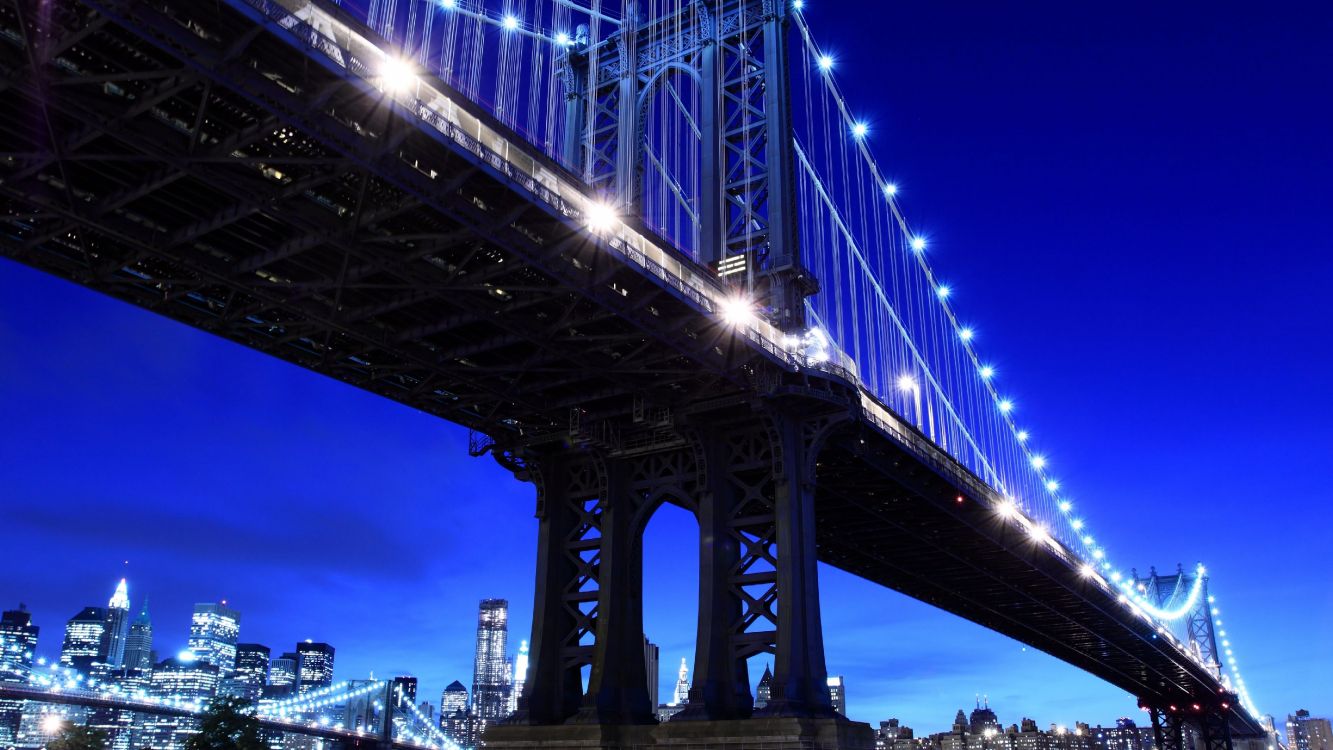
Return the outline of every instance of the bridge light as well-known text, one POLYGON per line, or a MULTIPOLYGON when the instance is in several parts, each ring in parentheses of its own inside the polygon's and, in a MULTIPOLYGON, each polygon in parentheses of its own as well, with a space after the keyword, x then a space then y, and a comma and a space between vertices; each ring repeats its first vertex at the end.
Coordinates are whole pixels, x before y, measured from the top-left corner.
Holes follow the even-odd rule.
POLYGON ((1039 469, 1044 468, 1047 464, 1045 457, 1040 455, 1036 455, 1031 460, 1031 464, 1034 468, 1039 469))
POLYGON ((443 8, 448 9, 452 9, 456 7, 456 0, 441 0, 440 4, 443 8))
POLYGON ((1049 534, 1046 528, 1043 525, 1035 524, 1029 527, 1028 532, 1030 536, 1034 541, 1041 542, 1050 540, 1049 534))
POLYGON ((960 330, 959 335, 961 339, 965 342, 971 341, 974 336, 974 331, 969 327, 965 327, 960 330))
POLYGON ((1080 530, 1085 526, 1084 522, 1080 519, 1074 519, 1071 523, 1072 528, 1075 530, 1080 530))
POLYGON ((1013 401, 1006 399, 1000 402, 999 406, 999 410, 1003 413, 1008 414, 1013 410, 1014 406, 1013 401))
POLYGON ((942 286, 937 287, 937 296, 941 299, 946 299, 951 295, 951 290, 949 286, 945 285, 940 285, 942 286))
POLYGON ((897 185, 893 183, 889 183, 884 186, 883 190, 886 196, 892 196, 896 195, 897 189, 897 185))
POLYGON ((799 10, 803 9, 804 5, 803 0, 793 0, 792 6, 794 10, 799 10))
POLYGON ((1081 566, 1081 574, 1085 577, 1090 578, 1096 575, 1096 569, 1091 565, 1086 563, 1081 566))
POLYGON ((382 88, 392 92, 402 92, 414 86, 417 81, 417 77, 412 64, 405 60, 394 57, 387 57, 380 63, 379 77, 382 88))
POLYGON ((858 122, 853 124, 852 129, 852 134, 858 139, 864 138, 868 133, 868 125, 863 122, 858 122))
POLYGON ((518 29, 519 23, 517 18, 512 15, 505 15, 502 21, 502 25, 505 30, 512 31, 518 29))
POLYGON ((599 233, 604 232, 612 228, 618 218, 616 211, 609 204, 594 202, 588 205, 584 213, 585 222, 589 229, 599 233))
POLYGON ((1016 503, 1011 499, 1006 499, 996 507, 997 512, 1003 517, 1008 518, 1012 518, 1018 515, 1019 511, 1016 503))
POLYGON ((1093 554, 1095 559, 1100 560, 1105 558, 1105 552, 1101 549, 1096 549, 1093 554))
POLYGON ((561 46, 568 46, 571 42, 570 36, 564 32, 560 32, 556 34, 555 39, 556 43, 561 46))
POLYGON ((723 301, 721 307, 722 317, 727 324, 736 327, 746 326, 753 322, 755 316, 752 301, 740 296, 733 296, 723 301))
POLYGON ((899 390, 906 391, 914 391, 920 388, 915 378, 909 375, 901 375, 897 381, 897 386, 899 390))
POLYGON ((914 251, 919 252, 923 251, 926 247, 926 240, 919 236, 912 238, 910 242, 911 247, 914 251))
POLYGON ((1018 432, 1016 436, 1019 442, 1022 443, 1027 441, 1029 437, 1029 433, 1024 430, 1018 432))
MULTIPOLYGON (((1059 483, 1055 480, 1050 480, 1046 482, 1046 487, 1049 491, 1053 492, 1059 489, 1059 483)), ((1066 500, 1065 502, 1061 502, 1059 506, 1062 511, 1067 512, 1070 510, 1070 505, 1066 500)))
POLYGON ((817 60, 817 64, 820 70, 827 72, 831 70, 834 64, 834 60, 829 54, 822 54, 817 60))

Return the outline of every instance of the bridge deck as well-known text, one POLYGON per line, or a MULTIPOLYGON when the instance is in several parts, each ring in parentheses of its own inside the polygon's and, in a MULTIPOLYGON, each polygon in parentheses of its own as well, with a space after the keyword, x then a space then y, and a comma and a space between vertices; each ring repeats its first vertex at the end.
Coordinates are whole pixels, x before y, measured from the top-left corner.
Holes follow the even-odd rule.
MULTIPOLYGON (((334 47, 275 2, 87 1, 59 5, 40 25, 9 4, 0 9, 0 132, 11 150, 0 163, 3 252, 11 258, 473 429, 513 441, 567 440, 576 413, 579 431, 629 413, 637 403, 684 404, 710 397, 754 398, 756 382, 800 382, 839 399, 860 425, 839 435, 821 460, 817 506, 820 559, 983 624, 1060 657, 1138 696, 1185 705, 1210 700, 1221 685, 1209 672, 1119 603, 1110 587, 1084 576, 1074 557, 995 514, 999 498, 939 449, 837 374, 810 368, 764 327, 739 334, 710 315, 725 292, 701 269, 634 224, 617 237, 595 237, 584 225, 589 199, 573 178, 439 82, 430 82, 428 107, 413 110, 374 83, 375 48, 334 47)), ((1258 733, 1252 718, 1233 712, 1236 732, 1258 733)))

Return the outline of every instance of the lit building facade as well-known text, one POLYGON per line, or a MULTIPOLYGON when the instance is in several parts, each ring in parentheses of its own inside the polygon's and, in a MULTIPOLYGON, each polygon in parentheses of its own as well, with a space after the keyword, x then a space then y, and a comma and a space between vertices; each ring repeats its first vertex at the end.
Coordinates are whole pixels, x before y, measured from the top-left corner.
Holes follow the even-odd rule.
POLYGON ((21 603, 18 609, 6 611, 0 616, 0 682, 26 683, 32 671, 33 661, 40 628, 32 623, 31 615, 21 603))
POLYGON ((1312 717, 1308 710, 1302 709, 1287 717, 1286 727, 1289 750, 1333 750, 1333 729, 1328 718, 1312 717))
POLYGON ((223 680, 219 693, 252 701, 256 701, 262 696, 267 685, 270 659, 270 648, 261 644, 237 644, 236 658, 234 671, 223 680))
POLYGON ((186 659, 172 658, 159 663, 153 670, 149 691, 151 695, 162 697, 172 696, 187 699, 207 700, 215 695, 220 682, 220 669, 214 665, 198 659, 186 659))
POLYGON ((758 710, 767 706, 771 699, 773 676, 769 665, 766 664, 764 672, 760 680, 757 684, 754 703, 754 709, 758 710))
POLYGON ((827 678, 827 685, 834 710, 841 715, 846 716, 846 705, 845 682, 844 676, 831 676, 827 678))
MULTIPOLYGON (((197 658, 172 658, 160 662, 153 669, 149 691, 151 695, 158 697, 176 697, 205 703, 218 693, 221 671, 217 666, 197 658)), ((155 750, 181 750, 187 739, 198 731, 198 720, 193 718, 139 714, 134 726, 133 747, 149 747, 155 750)))
POLYGON ((200 661, 216 666, 223 675, 229 674, 235 667, 236 647, 239 631, 240 614, 223 603, 197 603, 193 610, 188 647, 200 661))
POLYGON ((101 607, 85 607, 67 622, 61 650, 60 663, 64 666, 70 667, 85 674, 91 674, 94 663, 104 662, 104 648, 107 614, 106 609, 101 607))
POLYGON ((112 670, 119 669, 123 666, 128 634, 130 605, 126 579, 122 578, 110 598, 106 612, 106 626, 104 632, 104 661, 112 670))
MULTIPOLYGON (((15 683, 26 683, 32 672, 34 655, 38 639, 39 627, 32 623, 30 614, 22 603, 17 610, 4 611, 0 618, 0 682, 15 683)), ((23 701, 0 700, 0 747, 10 747, 18 742, 22 716, 23 701)))
POLYGON ((328 644, 308 640, 297 645, 297 691, 303 693, 330 686, 333 681, 335 648, 328 644))
POLYGON ((476 642, 472 694, 472 713, 483 724, 504 718, 508 711, 510 686, 507 676, 510 667, 507 656, 507 599, 485 599, 480 602, 476 642))
POLYGON ((468 705, 468 693, 466 687, 456 680, 446 687, 442 694, 440 707, 441 717, 461 711, 466 712, 468 705))
POLYGON ((468 712, 468 692, 464 685, 455 680, 446 687, 441 696, 439 727, 443 734, 452 741, 463 747, 475 747, 474 724, 468 712))
POLYGON ((278 698, 296 691, 299 657, 295 652, 285 652, 281 657, 270 659, 268 685, 264 692, 265 696, 278 698))
POLYGON ((682 658, 678 674, 678 678, 673 695, 673 699, 670 705, 675 706, 682 706, 688 702, 689 689, 690 685, 688 678, 688 667, 686 658, 682 658))
POLYGON ((153 654, 153 629, 146 599, 140 612, 129 625, 125 641, 123 667, 130 670, 142 670, 149 673, 156 661, 153 654))
POLYGON ((418 678, 414 676, 401 675, 393 677, 391 689, 398 698, 400 704, 407 705, 415 705, 418 688, 418 678))

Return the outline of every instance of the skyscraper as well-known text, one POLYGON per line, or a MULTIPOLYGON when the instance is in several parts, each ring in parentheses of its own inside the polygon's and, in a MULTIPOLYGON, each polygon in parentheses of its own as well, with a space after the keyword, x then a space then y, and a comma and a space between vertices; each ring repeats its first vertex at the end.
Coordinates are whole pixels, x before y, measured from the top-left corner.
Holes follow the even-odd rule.
POLYGON ((466 711, 468 702, 468 693, 466 687, 456 680, 446 687, 442 694, 440 707, 441 717, 462 711, 466 711))
POLYGON ((474 676, 472 692, 472 709, 475 716, 483 722, 498 720, 505 717, 508 704, 509 683, 505 680, 508 667, 507 654, 507 599, 485 599, 480 602, 474 667, 474 676))
POLYGON ((835 711, 839 714, 846 716, 846 703, 844 678, 841 676, 831 676, 827 678, 827 684, 830 694, 832 704, 835 711))
POLYGON ((513 681, 510 692, 509 713, 516 711, 518 707, 518 700, 522 695, 526 682, 526 676, 529 664, 529 649, 527 640, 522 640, 514 662, 513 681))
POLYGON ((772 689, 773 677, 770 666, 766 664, 764 672, 757 686, 755 698, 753 706, 755 710, 765 707, 770 702, 772 689))
MULTIPOLYGON (((21 603, 17 610, 5 611, 0 617, 0 682, 26 683, 32 671, 33 657, 37 643, 39 628, 32 624, 30 614, 21 603)), ((10 747, 17 743, 23 705, 23 701, 0 700, 0 747, 10 747)))
POLYGON ((468 690, 456 679, 442 692, 439 724, 440 728, 447 738, 463 747, 475 746, 475 723, 473 717, 467 712, 468 700, 468 690))
POLYGON ((406 704, 415 704, 416 700, 418 684, 418 678, 414 676, 401 675, 393 677, 392 684, 392 690, 401 696, 401 700, 406 704))
MULTIPOLYGON (((165 660, 154 666, 149 693, 158 697, 181 697, 205 702, 216 694, 220 681, 220 671, 217 666, 195 657, 188 649, 178 657, 165 660)), ((186 740, 199 731, 199 720, 194 717, 144 714, 137 723, 132 747, 148 747, 172 750, 181 748, 186 740)))
POLYGON ((689 688, 688 673, 688 668, 686 659, 682 658, 677 681, 673 697, 672 705, 685 705, 688 701, 689 688))
POLYGON ((1330 720, 1326 718, 1312 717, 1308 710, 1302 709, 1287 717, 1286 727, 1289 750, 1333 750, 1333 729, 1330 725, 1330 720))
POLYGON ((114 669, 120 669, 123 664, 129 625, 129 614, 130 604, 128 596, 126 579, 122 578, 113 593, 106 611, 106 625, 103 635, 104 662, 114 669))
MULTIPOLYGON (((655 711, 658 705, 659 687, 659 660, 660 650, 658 646, 650 642, 645 635, 644 640, 644 654, 649 702, 650 707, 655 711)), ((526 640, 523 647, 526 653, 526 640)))
POLYGON ((146 598, 140 612, 130 624, 125 641, 124 654, 122 666, 128 669, 151 670, 154 664, 153 653, 153 631, 146 598))
POLYGON ((278 658, 270 659, 268 685, 264 693, 274 697, 280 697, 296 690, 299 658, 298 654, 291 652, 285 652, 278 658))
POLYGON ((234 672, 224 680, 220 692, 253 701, 258 699, 263 693, 268 681, 270 650, 266 645, 246 643, 238 645, 234 672))
POLYGON ((229 674, 235 667, 237 636, 238 638, 240 613, 226 606, 226 602, 219 603, 199 603, 194 606, 188 647, 200 661, 216 666, 221 674, 229 674))
POLYGON ((26 683, 32 671, 33 657, 37 643, 39 627, 32 624, 31 615, 26 609, 25 605, 21 604, 17 610, 4 611, 0 618, 0 682, 26 683))
POLYGON ((331 685, 333 680, 335 650, 331 645, 308 640, 297 644, 297 684, 299 693, 304 693, 331 685))
POLYGON ((100 607, 85 607, 67 622, 60 658, 61 664, 89 674, 93 663, 102 661, 103 655, 104 636, 106 629, 107 613, 105 609, 100 607))

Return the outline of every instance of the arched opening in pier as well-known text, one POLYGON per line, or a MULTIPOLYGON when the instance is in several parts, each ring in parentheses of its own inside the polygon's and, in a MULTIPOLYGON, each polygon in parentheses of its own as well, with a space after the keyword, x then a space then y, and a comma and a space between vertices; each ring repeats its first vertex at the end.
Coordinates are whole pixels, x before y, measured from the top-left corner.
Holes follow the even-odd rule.
POLYGON ((655 696, 654 711, 661 705, 670 705, 678 702, 675 694, 683 659, 687 670, 686 681, 693 679, 699 595, 699 526, 693 512, 665 501, 654 512, 643 533, 643 624, 645 637, 656 648, 657 666, 655 671, 651 662, 652 648, 647 649, 650 700, 655 696))

